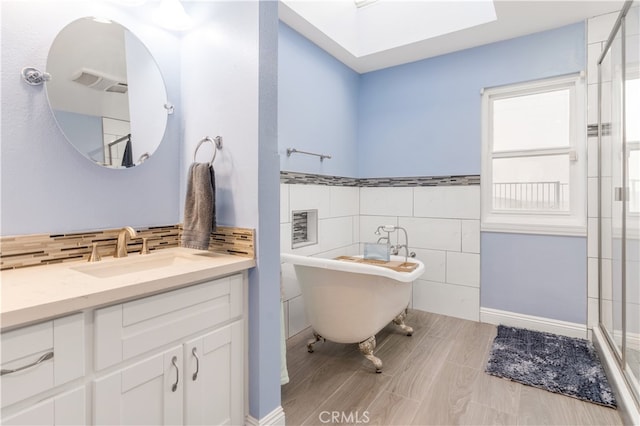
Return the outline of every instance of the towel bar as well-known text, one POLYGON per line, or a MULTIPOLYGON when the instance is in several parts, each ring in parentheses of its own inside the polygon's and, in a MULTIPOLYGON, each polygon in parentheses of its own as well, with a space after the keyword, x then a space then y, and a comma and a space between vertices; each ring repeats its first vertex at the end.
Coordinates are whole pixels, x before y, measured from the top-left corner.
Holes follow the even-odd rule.
POLYGON ((288 157, 292 156, 291 155, 291 154, 296 153, 308 155, 315 156, 319 157, 321 162, 325 159, 332 159, 331 155, 312 153, 313 152, 302 151, 295 148, 287 148, 286 152, 288 157))
POLYGON ((193 161, 196 162, 196 156, 199 149, 203 143, 208 142, 212 143, 214 146, 214 151, 212 159, 210 162, 211 165, 215 159, 217 152, 218 149, 222 149, 222 138, 221 136, 217 136, 213 139, 208 136, 206 136, 206 137, 200 140, 195 149, 194 154, 193 161))

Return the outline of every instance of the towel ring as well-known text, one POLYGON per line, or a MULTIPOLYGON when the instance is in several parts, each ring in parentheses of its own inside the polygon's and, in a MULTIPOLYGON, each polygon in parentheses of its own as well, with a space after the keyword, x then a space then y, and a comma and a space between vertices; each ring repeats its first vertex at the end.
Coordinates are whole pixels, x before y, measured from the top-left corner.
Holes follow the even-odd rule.
POLYGON ((203 143, 208 142, 212 143, 214 146, 214 151, 212 159, 209 164, 212 164, 215 159, 217 152, 218 149, 222 149, 222 138, 221 136, 217 136, 213 139, 208 136, 206 136, 206 137, 201 140, 200 140, 195 149, 194 154, 193 161, 196 162, 196 156, 199 149, 203 143))

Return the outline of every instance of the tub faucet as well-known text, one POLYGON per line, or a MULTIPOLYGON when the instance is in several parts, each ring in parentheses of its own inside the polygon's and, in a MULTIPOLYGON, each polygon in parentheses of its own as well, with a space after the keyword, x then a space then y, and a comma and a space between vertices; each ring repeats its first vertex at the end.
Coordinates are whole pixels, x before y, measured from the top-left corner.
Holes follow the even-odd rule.
POLYGON ((406 229, 402 227, 393 225, 382 225, 377 228, 375 234, 379 236, 381 231, 387 232, 387 237, 379 237, 378 242, 386 238, 388 244, 390 241, 389 236, 390 232, 393 232, 399 229, 403 231, 405 238, 405 244, 390 245, 390 252, 394 255, 398 255, 400 249, 404 248, 405 252, 405 262, 407 262, 408 257, 416 257, 414 252, 409 253, 408 246, 408 235, 406 229))
POLYGON ((118 258, 127 256, 127 233, 130 238, 136 238, 137 234, 135 230, 130 226, 126 226, 119 231, 117 240, 115 257, 118 258))

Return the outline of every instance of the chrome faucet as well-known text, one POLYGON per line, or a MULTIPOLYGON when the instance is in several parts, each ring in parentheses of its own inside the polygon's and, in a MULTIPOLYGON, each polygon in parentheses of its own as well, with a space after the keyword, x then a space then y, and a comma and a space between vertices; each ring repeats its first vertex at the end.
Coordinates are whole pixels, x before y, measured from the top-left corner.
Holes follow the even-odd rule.
POLYGON ((127 233, 130 238, 135 238, 138 236, 135 230, 132 227, 128 226, 123 228, 119 231, 117 240, 115 257, 118 258, 127 256, 127 233))
POLYGON ((389 234, 399 229, 403 231, 405 238, 405 244, 392 245, 389 247, 390 253, 394 255, 398 255, 400 249, 404 248, 405 252, 405 262, 407 262, 408 257, 414 257, 417 255, 413 252, 409 253, 408 236, 406 229, 402 227, 393 225, 380 225, 375 232, 376 235, 380 235, 382 231, 387 233, 387 237, 381 236, 378 240, 379 243, 382 240, 386 239, 389 245, 390 241, 389 234))

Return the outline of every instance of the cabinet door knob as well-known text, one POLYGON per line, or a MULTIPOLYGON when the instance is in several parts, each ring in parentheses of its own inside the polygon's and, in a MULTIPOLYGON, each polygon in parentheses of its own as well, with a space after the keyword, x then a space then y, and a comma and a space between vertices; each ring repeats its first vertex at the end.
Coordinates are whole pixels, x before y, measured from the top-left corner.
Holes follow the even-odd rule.
POLYGON ((192 353, 196 360, 196 370, 193 374, 192 379, 194 381, 196 381, 199 371, 199 358, 197 352, 197 348, 193 346, 192 353))
POLYGON ((175 356, 174 355, 170 363, 172 363, 176 370, 176 380, 174 384, 172 386, 172 392, 176 392, 178 386, 179 380, 179 369, 177 363, 177 357, 175 356))
POLYGON ((38 365, 45 361, 50 359, 54 357, 54 353, 55 352, 51 351, 44 354, 39 358, 35 361, 29 364, 19 367, 15 369, 1 369, 0 376, 7 374, 9 374, 27 369, 38 365))

